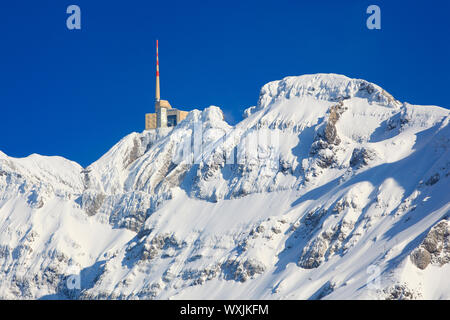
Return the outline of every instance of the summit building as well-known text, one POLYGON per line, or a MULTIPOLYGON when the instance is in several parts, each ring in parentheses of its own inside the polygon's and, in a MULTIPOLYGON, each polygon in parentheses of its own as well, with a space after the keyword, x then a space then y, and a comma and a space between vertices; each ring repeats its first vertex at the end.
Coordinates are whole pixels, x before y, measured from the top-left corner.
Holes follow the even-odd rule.
POLYGON ((145 129, 147 130, 159 128, 170 127, 176 126, 180 122, 186 117, 188 113, 187 111, 183 111, 173 108, 167 100, 160 100, 160 86, 159 67, 158 44, 158 39, 156 42, 156 81, 155 104, 155 113, 147 113, 145 116, 145 129))

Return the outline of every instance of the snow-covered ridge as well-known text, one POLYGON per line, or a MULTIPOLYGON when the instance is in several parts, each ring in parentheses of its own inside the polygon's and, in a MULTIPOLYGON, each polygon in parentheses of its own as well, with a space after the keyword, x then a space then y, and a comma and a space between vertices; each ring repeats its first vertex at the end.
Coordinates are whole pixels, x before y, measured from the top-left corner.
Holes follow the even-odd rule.
POLYGON ((278 100, 283 98, 288 99, 295 97, 313 97, 314 99, 332 101, 339 101, 356 97, 366 98, 370 102, 375 102, 381 105, 395 107, 397 107, 401 104, 380 87, 365 80, 359 79, 351 79, 343 75, 331 74, 315 74, 311 75, 306 75, 295 77, 287 77, 281 80, 268 83, 262 87, 258 103, 258 108, 264 108, 278 100))
POLYGON ((257 106, 246 110, 246 118, 233 127, 226 123, 220 108, 212 106, 202 111, 194 110, 177 127, 128 134, 98 160, 86 168, 62 158, 33 155, 22 159, 11 158, 0 152, 0 298, 214 298, 450 298, 450 283, 443 278, 449 270, 448 195, 450 170, 449 153, 450 141, 449 110, 434 106, 417 106, 399 102, 377 85, 361 80, 333 74, 318 74, 287 78, 263 85, 257 106), (73 274, 80 274, 82 286, 78 291, 67 288, 65 280, 73 274), (380 269, 378 288, 367 284, 368 267, 380 269))

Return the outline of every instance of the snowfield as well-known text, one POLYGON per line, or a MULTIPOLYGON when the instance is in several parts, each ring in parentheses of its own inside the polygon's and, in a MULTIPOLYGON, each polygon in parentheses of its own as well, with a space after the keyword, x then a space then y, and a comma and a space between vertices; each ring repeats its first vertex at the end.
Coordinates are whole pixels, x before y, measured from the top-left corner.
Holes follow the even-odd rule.
POLYGON ((244 110, 244 119, 234 126, 227 124, 220 109, 212 106, 202 111, 194 110, 176 127, 132 133, 121 140, 97 161, 85 168, 64 158, 35 155, 20 159, 0 153, 0 299, 450 299, 450 153, 449 110, 435 106, 419 106, 400 102, 380 87, 367 81, 334 74, 317 74, 286 78, 263 85, 257 105, 244 110))

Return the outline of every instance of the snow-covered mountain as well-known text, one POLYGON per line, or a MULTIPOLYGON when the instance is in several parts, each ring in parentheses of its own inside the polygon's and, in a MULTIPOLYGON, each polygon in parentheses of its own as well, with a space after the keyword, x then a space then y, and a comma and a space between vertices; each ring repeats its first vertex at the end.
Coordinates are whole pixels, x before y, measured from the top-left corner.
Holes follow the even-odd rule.
POLYGON ((44 298, 117 299, 354 299, 450 299, 450 248, 449 241, 450 139, 449 110, 435 106, 418 106, 400 102, 378 86, 366 81, 333 74, 317 74, 286 78, 263 85, 257 105, 244 110, 244 120, 234 126, 227 124, 220 109, 212 106, 202 111, 194 110, 176 127, 133 133, 125 137, 101 158, 86 168, 64 158, 33 155, 19 160, 0 153, 0 299, 44 298))

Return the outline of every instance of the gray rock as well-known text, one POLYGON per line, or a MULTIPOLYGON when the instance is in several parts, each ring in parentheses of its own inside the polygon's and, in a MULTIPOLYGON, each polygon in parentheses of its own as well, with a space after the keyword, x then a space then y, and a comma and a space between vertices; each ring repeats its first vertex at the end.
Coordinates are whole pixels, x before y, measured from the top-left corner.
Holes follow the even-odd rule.
POLYGON ((430 264, 431 260, 431 256, 429 252, 425 249, 421 248, 417 248, 411 253, 410 257, 413 264, 417 266, 418 268, 423 270, 424 269, 430 264))
POLYGON ((81 198, 81 205, 88 215, 91 216, 95 215, 97 212, 101 207, 106 197, 103 193, 98 193, 92 190, 86 190, 83 194, 81 198))
POLYGON ((261 262, 253 258, 249 258, 244 262, 230 259, 221 265, 223 275, 226 280, 233 280, 237 281, 244 282, 250 278, 254 278, 253 277, 258 274, 262 274, 266 270, 266 266, 261 262))
POLYGON ((441 266, 449 262, 450 262, 450 226, 448 220, 442 220, 431 228, 429 232, 420 245, 410 255, 412 261, 419 269, 425 269, 429 263, 441 266))
POLYGON ((301 256, 298 262, 299 266, 306 269, 310 269, 317 268, 322 262, 329 245, 328 241, 319 236, 304 248, 301 256))
POLYGON ((334 147, 339 145, 342 142, 337 133, 336 124, 342 114, 347 108, 343 106, 343 101, 340 101, 339 103, 329 108, 329 116, 326 122, 325 126, 322 130, 318 132, 311 146, 310 151, 311 156, 317 155, 318 165, 322 168, 327 168, 333 165, 336 161, 334 152, 332 151, 334 147))
POLYGON ((337 134, 336 124, 339 119, 341 115, 345 110, 343 106, 343 102, 342 101, 335 105, 330 108, 330 113, 327 124, 324 131, 325 140, 330 144, 339 145, 341 141, 337 134))
POLYGON ((350 166, 355 168, 359 168, 368 165, 370 161, 375 159, 376 155, 375 151, 368 149, 364 148, 355 148, 352 153, 352 155, 350 161, 350 166))
POLYGON ((421 294, 412 290, 405 284, 396 284, 391 287, 382 291, 386 294, 385 300, 413 300, 417 299, 421 297, 421 294))

